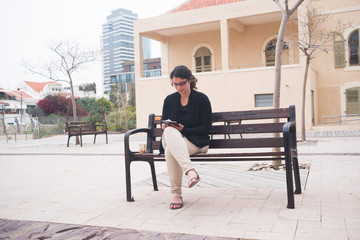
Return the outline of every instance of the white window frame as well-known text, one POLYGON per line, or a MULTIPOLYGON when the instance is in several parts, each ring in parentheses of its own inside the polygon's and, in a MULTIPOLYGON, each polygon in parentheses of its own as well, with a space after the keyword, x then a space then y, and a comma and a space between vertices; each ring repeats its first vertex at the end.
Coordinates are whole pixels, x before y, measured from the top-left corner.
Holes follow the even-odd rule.
POLYGON ((201 43, 194 48, 192 52, 192 68, 194 73, 198 73, 196 71, 196 66, 195 57, 196 51, 202 47, 205 47, 209 49, 211 54, 211 72, 215 71, 214 67, 215 61, 214 50, 209 44, 201 43))
POLYGON ((343 37, 346 41, 345 48, 345 53, 346 67, 343 69, 346 71, 358 71, 360 70, 360 66, 350 66, 349 63, 349 53, 348 40, 350 36, 351 33, 356 30, 360 31, 360 25, 356 25, 358 26, 351 27, 346 30, 343 35, 343 37))
MULTIPOLYGON (((266 56, 265 52, 267 44, 272 40, 275 38, 276 40, 278 36, 276 35, 272 35, 268 37, 264 40, 264 41, 262 45, 261 51, 262 61, 262 67, 267 67, 266 64, 266 56)), ((288 49, 289 57, 288 62, 289 60, 289 64, 285 64, 288 65, 294 64, 294 58, 293 47, 290 45, 288 45, 288 49)), ((286 38, 284 38, 284 42, 291 42, 286 38)), ((267 66, 270 67, 275 67, 273 66, 267 66)))

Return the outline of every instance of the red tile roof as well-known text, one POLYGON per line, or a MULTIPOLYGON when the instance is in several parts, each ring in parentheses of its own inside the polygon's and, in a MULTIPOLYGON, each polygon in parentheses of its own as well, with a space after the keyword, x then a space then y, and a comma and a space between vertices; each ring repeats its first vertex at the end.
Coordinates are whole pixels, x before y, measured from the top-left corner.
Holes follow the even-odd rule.
POLYGON ((21 100, 21 98, 24 99, 30 99, 34 98, 25 92, 23 91, 11 91, 16 94, 16 99, 21 100))
POLYGON ((180 6, 170 12, 175 12, 184 11, 202 8, 214 6, 218 5, 222 5, 236 2, 243 1, 245 0, 189 0, 180 6))
POLYGON ((33 82, 25 81, 25 83, 35 91, 39 93, 41 92, 46 85, 51 84, 55 84, 60 85, 60 83, 54 81, 48 82, 33 82))
POLYGON ((18 91, 14 90, 10 91, 6 90, 0 88, 0 91, 6 93, 7 95, 15 97, 16 100, 21 100, 22 97, 23 101, 25 99, 30 99, 34 98, 25 92, 23 91, 18 91))

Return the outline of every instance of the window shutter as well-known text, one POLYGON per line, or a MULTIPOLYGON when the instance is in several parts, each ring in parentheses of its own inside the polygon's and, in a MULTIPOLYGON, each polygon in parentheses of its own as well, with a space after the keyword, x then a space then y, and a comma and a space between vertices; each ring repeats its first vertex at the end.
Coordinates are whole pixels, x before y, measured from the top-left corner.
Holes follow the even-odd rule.
POLYGON ((335 68, 342 68, 346 66, 345 59, 345 45, 344 40, 340 34, 335 34, 334 37, 334 60, 335 68))
POLYGON ((360 87, 354 87, 356 88, 351 88, 346 90, 346 113, 349 114, 359 114, 360 112, 360 101, 359 97, 360 87))
POLYGON ((273 94, 255 94, 255 107, 268 107, 273 106, 273 94))

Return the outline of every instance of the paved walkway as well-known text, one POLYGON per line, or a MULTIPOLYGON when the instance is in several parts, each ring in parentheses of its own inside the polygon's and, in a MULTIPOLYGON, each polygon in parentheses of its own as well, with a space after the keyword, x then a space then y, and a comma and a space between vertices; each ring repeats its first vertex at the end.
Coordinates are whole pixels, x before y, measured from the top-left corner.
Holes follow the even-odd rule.
MULTIPOLYGON (((66 143, 67 137, 63 135, 37 140, 0 142, 0 223, 0 239, 115 239, 296 239, 360 239, 360 147, 360 135, 356 129, 343 136, 308 135, 308 142, 298 143, 300 164, 310 165, 310 170, 301 169, 303 194, 295 195, 296 209, 286 209, 286 191, 284 171, 248 171, 254 162, 195 164, 203 180, 192 189, 184 188, 184 208, 174 211, 168 209, 170 197, 165 163, 156 163, 160 191, 154 192, 149 184, 150 172, 147 163, 133 163, 132 168, 133 194, 136 201, 131 203, 125 201, 125 185, 123 147, 123 135, 113 134, 109 136, 109 144, 105 144, 105 138, 99 135, 96 144, 92 144, 92 136, 85 136, 83 148, 72 143, 68 149, 66 143)), ((132 148, 136 148, 144 138, 140 136, 133 139, 132 148)))

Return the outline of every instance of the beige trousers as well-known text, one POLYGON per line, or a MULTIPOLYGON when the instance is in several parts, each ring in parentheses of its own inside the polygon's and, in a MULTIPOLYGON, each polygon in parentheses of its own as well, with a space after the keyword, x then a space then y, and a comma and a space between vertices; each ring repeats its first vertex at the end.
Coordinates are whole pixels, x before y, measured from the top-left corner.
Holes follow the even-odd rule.
POLYGON ((172 127, 167 127, 164 131, 162 136, 162 140, 168 172, 170 178, 170 182, 171 188, 170 190, 173 195, 181 196, 181 188, 183 173, 185 173, 191 169, 193 169, 192 163, 189 156, 200 152, 204 153, 208 151, 208 146, 200 148, 193 144, 176 129, 172 127))

